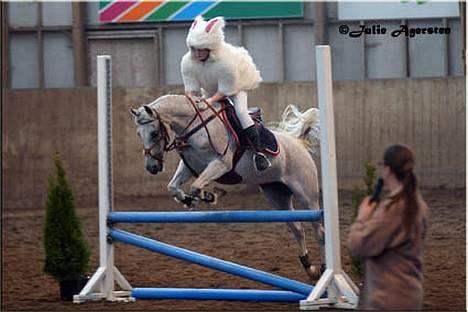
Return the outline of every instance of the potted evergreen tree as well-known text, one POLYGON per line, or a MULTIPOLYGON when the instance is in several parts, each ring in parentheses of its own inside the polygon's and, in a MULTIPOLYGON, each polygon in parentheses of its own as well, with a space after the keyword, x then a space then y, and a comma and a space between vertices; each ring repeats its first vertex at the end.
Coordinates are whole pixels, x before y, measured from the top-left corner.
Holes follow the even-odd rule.
POLYGON ((68 183, 60 156, 57 152, 54 156, 54 161, 55 169, 54 174, 49 177, 48 190, 48 194, 46 204, 46 219, 44 229, 44 241, 45 257, 44 272, 52 276, 60 285, 61 300, 72 300, 75 293, 77 295, 88 279, 84 274, 88 268, 90 251, 86 241, 83 237, 80 220, 76 214, 73 195, 68 183))

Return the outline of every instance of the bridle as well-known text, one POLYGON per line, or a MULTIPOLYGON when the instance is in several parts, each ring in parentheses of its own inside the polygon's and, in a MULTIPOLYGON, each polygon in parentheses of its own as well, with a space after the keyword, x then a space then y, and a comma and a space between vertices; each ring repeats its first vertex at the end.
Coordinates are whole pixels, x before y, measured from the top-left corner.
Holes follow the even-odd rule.
POLYGON ((163 123, 160 115, 154 108, 148 107, 152 112, 155 119, 139 124, 142 125, 152 123, 157 120, 160 126, 160 135, 156 138, 156 142, 149 148, 143 148, 143 155, 148 156, 159 161, 162 165, 164 161, 164 153, 176 149, 180 154, 183 149, 190 145, 186 142, 190 137, 201 129, 205 128, 209 142, 215 153, 222 157, 226 154, 229 146, 229 140, 222 154, 217 151, 212 141, 210 133, 206 125, 217 117, 221 120, 222 123, 226 125, 225 121, 221 116, 221 114, 225 109, 224 105, 218 112, 209 104, 205 100, 204 102, 211 110, 214 114, 206 119, 203 118, 199 110, 193 100, 188 96, 186 96, 188 100, 196 112, 193 117, 187 125, 181 132, 186 134, 175 137, 171 143, 170 138, 166 125, 163 123), (164 147, 162 153, 159 155, 153 154, 152 151, 159 142, 162 138, 164 147), (189 128, 197 119, 200 119, 201 123, 188 132, 186 132, 189 128))
POLYGON ((156 141, 151 147, 147 148, 143 148, 143 154, 144 156, 148 156, 157 160, 162 164, 164 161, 164 153, 173 149, 169 146, 173 144, 169 144, 170 138, 169 134, 165 125, 162 121, 160 115, 155 109, 151 108, 153 115, 157 117, 153 120, 148 121, 143 123, 139 123, 142 125, 150 123, 152 123, 157 120, 158 120, 160 129, 160 134, 158 134, 158 136, 155 141, 156 141), (152 153, 152 151, 157 144, 158 146, 159 140, 160 142, 161 136, 164 142, 164 146, 163 151, 160 155, 156 155, 152 153))

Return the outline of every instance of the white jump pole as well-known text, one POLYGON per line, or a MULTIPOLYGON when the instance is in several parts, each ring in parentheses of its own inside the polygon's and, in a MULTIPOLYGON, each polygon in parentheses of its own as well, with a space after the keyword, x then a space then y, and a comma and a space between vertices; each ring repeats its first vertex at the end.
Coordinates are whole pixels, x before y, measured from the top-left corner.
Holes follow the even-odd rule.
POLYGON ((338 193, 336 161, 335 135, 333 101, 331 55, 329 45, 318 45, 316 49, 316 79, 318 96, 320 120, 320 131, 322 184, 325 238, 325 248, 326 270, 307 299, 301 301, 300 305, 301 310, 316 309, 322 306, 330 306, 340 308, 356 308, 359 290, 342 269, 340 250, 339 220, 338 207, 338 193), (327 291, 327 298, 321 298, 325 291, 327 291))
POLYGON ((121 300, 126 301, 133 300, 131 297, 131 291, 132 287, 114 265, 114 249, 113 244, 108 244, 107 216, 113 210, 112 173, 112 87, 111 56, 107 55, 99 55, 97 58, 97 95, 98 107, 97 111, 98 137, 98 169, 99 205, 99 267, 95 273, 88 282, 79 294, 74 296, 74 303, 80 303, 87 300, 104 299, 111 301, 121 300), (114 291, 116 281, 122 290, 114 291))

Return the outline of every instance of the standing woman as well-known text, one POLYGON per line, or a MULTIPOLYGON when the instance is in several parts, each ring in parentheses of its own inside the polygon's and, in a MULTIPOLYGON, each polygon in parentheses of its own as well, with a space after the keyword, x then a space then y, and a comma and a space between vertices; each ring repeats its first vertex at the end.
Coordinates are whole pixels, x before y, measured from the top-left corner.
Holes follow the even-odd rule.
POLYGON ((427 206, 418 190, 417 181, 413 171, 415 162, 412 150, 408 146, 396 144, 387 148, 384 154, 382 178, 388 194, 378 203, 371 203, 369 197, 365 198, 359 208, 358 216, 350 231, 349 238, 349 244, 351 253, 362 260, 365 272, 364 284, 359 301, 359 309, 388 310, 414 310, 421 309, 423 305, 423 278, 422 269, 423 247, 426 230, 427 206))

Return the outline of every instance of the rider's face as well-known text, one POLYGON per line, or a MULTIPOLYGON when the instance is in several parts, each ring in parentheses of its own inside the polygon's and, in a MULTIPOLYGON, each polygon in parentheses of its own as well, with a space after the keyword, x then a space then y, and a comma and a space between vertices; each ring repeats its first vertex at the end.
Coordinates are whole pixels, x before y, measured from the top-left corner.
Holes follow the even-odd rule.
POLYGON ((210 51, 209 49, 197 49, 192 47, 191 50, 192 54, 196 60, 200 61, 204 61, 209 57, 210 51))

